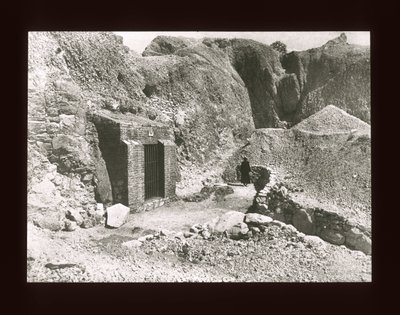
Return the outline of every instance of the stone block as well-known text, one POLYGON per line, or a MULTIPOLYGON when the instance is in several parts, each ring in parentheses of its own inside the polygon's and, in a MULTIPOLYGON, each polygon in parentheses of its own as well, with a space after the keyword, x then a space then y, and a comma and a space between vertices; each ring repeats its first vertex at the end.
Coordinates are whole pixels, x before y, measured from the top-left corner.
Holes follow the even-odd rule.
POLYGON ((339 231, 333 231, 335 230, 325 228, 320 231, 319 236, 324 240, 330 243, 337 245, 343 245, 345 242, 345 236, 338 232, 339 231))
POLYGON ((69 219, 65 219, 64 222, 64 230, 68 231, 72 231, 76 230, 78 226, 76 222, 68 220, 69 219))
POLYGON ((123 225, 126 221, 128 217, 130 211, 129 208, 119 203, 107 208, 107 218, 106 225, 109 227, 117 228, 123 225))
POLYGON ((46 131, 46 123, 41 121, 28 121, 28 130, 29 134, 38 134, 45 133, 46 131))
POLYGON ((33 224, 41 228, 46 229, 53 231, 58 231, 62 230, 65 226, 64 222, 65 218, 63 214, 56 211, 49 211, 44 215, 40 214, 36 214, 36 215, 33 219, 33 224))
POLYGON ((76 131, 76 120, 75 115, 68 115, 62 114, 58 117, 60 117, 60 129, 61 129, 63 133, 75 133, 76 131))
POLYGON ((84 219, 83 218, 79 211, 75 209, 69 209, 67 212, 67 218, 72 221, 75 221, 79 226, 83 223, 84 219))
POLYGON ((57 116, 58 118, 59 112, 58 108, 52 107, 47 107, 46 110, 47 115, 52 117, 57 116))
POLYGON ((271 217, 256 213, 249 213, 245 215, 245 217, 244 222, 250 225, 258 226, 261 225, 266 225, 272 222, 273 220, 271 217))
POLYGON ((362 251, 363 252, 368 255, 372 254, 371 253, 372 247, 371 239, 368 237, 357 228, 353 226, 353 228, 346 232, 345 233, 346 240, 345 243, 349 248, 362 251))
POLYGON ((242 222, 240 222, 227 229, 226 232, 228 237, 235 240, 240 239, 246 236, 249 231, 249 229, 246 223, 242 222))

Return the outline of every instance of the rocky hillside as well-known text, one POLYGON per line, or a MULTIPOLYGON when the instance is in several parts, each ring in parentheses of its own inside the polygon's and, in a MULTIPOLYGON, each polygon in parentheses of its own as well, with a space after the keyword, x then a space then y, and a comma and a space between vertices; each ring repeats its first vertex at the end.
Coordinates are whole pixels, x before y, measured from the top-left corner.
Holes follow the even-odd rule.
POLYGON ((369 50, 347 44, 343 36, 317 49, 281 56, 269 46, 251 40, 233 39, 209 39, 197 40, 157 36, 140 57, 123 45, 122 38, 107 32, 86 33, 60 32, 30 32, 29 36, 28 81, 28 205, 39 221, 45 217, 43 213, 56 209, 61 215, 52 226, 62 226, 67 212, 78 208, 87 226, 95 224, 95 202, 112 203, 111 187, 105 163, 99 148, 97 131, 91 115, 100 109, 112 112, 129 113, 142 116, 168 124, 174 132, 183 186, 191 185, 191 176, 199 176, 198 181, 210 176, 218 176, 229 156, 242 146, 255 128, 268 127, 284 127, 299 121, 329 103, 333 103, 365 121, 369 121, 369 50), (54 198, 52 203, 42 201, 54 198))
MULTIPOLYGON (((365 121, 370 123, 370 51, 368 47, 347 44, 347 36, 343 33, 340 37, 336 38, 317 48, 299 52, 291 52, 281 56, 270 47, 255 41, 242 39, 215 39, 207 38, 196 41, 188 39, 159 36, 144 51, 143 56, 161 56, 186 55, 188 51, 192 54, 200 55, 206 51, 218 51, 228 57, 230 65, 240 77, 246 87, 252 110, 252 115, 256 128, 273 127, 280 127, 294 124, 316 112, 328 104, 332 104, 365 121)), ((219 64, 219 60, 207 58, 213 64, 219 64)))
POLYGON ((328 104, 332 104, 344 110, 350 114, 366 122, 370 123, 370 51, 369 47, 360 46, 348 44, 346 35, 342 34, 341 36, 328 42, 324 45, 318 48, 310 49, 306 51, 289 53, 282 57, 282 65, 285 69, 287 73, 294 74, 293 80, 296 82, 296 88, 298 97, 296 106, 292 107, 291 117, 289 119, 296 123, 316 112, 328 104))
POLYGON ((224 174, 229 181, 235 177, 234 170, 236 165, 240 163, 240 156, 247 155, 251 164, 268 166, 280 175, 279 180, 283 182, 291 189, 296 191, 303 203, 313 206, 332 209, 336 212, 341 212, 344 216, 351 217, 365 226, 370 226, 371 220, 371 148, 370 125, 334 106, 330 105, 290 129, 259 129, 252 136, 248 144, 231 157, 230 164, 224 174))

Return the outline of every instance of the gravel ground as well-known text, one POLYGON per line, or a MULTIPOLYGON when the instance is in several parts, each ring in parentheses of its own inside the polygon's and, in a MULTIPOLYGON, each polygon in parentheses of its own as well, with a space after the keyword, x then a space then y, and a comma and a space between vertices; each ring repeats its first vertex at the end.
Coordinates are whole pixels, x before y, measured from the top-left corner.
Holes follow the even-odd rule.
POLYGON ((27 277, 28 282, 227 282, 324 282, 371 281, 371 257, 357 251, 352 251, 342 246, 335 246, 318 239, 316 241, 298 232, 290 226, 268 226, 265 231, 247 240, 231 240, 221 236, 205 240, 201 237, 187 238, 173 236, 157 236, 151 240, 144 241, 141 246, 125 246, 121 244, 138 237, 118 234, 118 229, 110 230, 100 226, 88 230, 81 229, 74 232, 54 232, 43 230, 28 223, 28 254, 27 277), (49 263, 56 264, 76 264, 67 268, 53 270, 44 266, 49 263))

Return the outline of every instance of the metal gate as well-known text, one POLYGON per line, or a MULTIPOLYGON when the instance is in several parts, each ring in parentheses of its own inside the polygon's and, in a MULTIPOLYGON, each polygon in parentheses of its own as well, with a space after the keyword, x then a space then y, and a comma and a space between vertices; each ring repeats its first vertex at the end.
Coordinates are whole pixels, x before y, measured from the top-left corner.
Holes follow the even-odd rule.
POLYGON ((153 197, 164 197, 164 152, 162 144, 151 144, 149 145, 144 145, 145 169, 145 200, 153 197))

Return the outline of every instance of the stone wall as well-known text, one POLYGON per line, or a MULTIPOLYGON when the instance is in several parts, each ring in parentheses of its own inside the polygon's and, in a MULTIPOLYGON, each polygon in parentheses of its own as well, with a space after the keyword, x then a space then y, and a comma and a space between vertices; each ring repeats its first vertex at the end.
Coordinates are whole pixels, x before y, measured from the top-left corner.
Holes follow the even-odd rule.
POLYGON ((270 189, 261 190, 254 198, 253 211, 270 216, 275 219, 292 225, 301 232, 310 235, 316 235, 326 241, 336 245, 344 245, 350 249, 359 250, 367 254, 371 254, 371 231, 370 229, 345 218, 337 213, 317 207, 311 207, 302 205, 292 200, 285 186, 277 184, 270 189))
POLYGON ((140 210, 140 207, 144 202, 144 145, 139 142, 132 140, 124 140, 123 143, 125 143, 127 147, 127 173, 128 181, 127 185, 128 195, 128 205, 132 211, 136 212, 140 210))
POLYGON ((128 124, 120 123, 121 140, 126 140, 130 139, 140 141, 144 144, 157 144, 159 139, 169 139, 170 135, 168 127, 150 126, 146 126, 134 127, 128 124))
POLYGON ((144 122, 142 118, 133 118, 131 122, 127 121, 122 121, 102 115, 94 115, 94 119, 99 136, 100 144, 110 177, 113 193, 114 203, 118 202, 130 207, 131 211, 138 212, 152 209, 161 205, 175 196, 176 181, 178 177, 175 144, 172 140, 171 133, 167 126, 151 122, 152 121, 144 122), (164 167, 165 187, 164 196, 146 201, 145 198, 145 168, 144 145, 148 144, 162 144, 164 152, 164 167))
POLYGON ((164 166, 165 178, 164 176, 165 184, 165 190, 164 197, 171 197, 175 196, 175 192, 177 179, 177 168, 176 147, 173 141, 169 140, 160 140, 159 142, 163 144, 164 150, 164 166))

